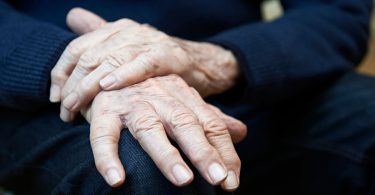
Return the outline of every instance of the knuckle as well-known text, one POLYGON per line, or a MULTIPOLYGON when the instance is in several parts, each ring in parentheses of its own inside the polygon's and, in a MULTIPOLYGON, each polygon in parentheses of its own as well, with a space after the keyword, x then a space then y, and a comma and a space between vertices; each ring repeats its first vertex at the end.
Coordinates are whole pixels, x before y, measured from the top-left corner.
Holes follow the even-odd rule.
POLYGON ((97 66, 98 65, 98 61, 94 54, 93 56, 91 53, 92 52, 87 52, 83 54, 82 55, 79 60, 78 65, 80 68, 84 68, 86 70, 93 71, 97 66))
POLYGON ((142 142, 143 139, 149 136, 153 136, 151 135, 156 131, 161 129, 162 128, 162 124, 161 123, 157 117, 153 115, 145 115, 138 118, 134 119, 133 124, 133 129, 136 139, 142 142))
POLYGON ((116 21, 115 23, 121 25, 125 26, 139 24, 133 20, 127 18, 123 18, 121 19, 116 21))
POLYGON ((185 129, 192 126, 197 126, 199 125, 196 117, 192 114, 187 111, 180 109, 177 108, 177 109, 172 110, 171 113, 170 122, 173 128, 184 129, 185 129))
POLYGON ((152 40, 156 42, 165 43, 170 43, 172 42, 172 38, 170 36, 163 32, 156 29, 156 28, 148 26, 143 27, 146 28, 147 28, 149 32, 149 34, 152 40))
POLYGON ((149 31, 151 29, 149 25, 147 24, 142 24, 139 26, 139 30, 144 32, 145 31, 149 31))
MULTIPOLYGON (((118 139, 119 138, 115 135, 109 134, 104 134, 106 135, 94 136, 90 137, 90 141, 93 148, 97 148, 98 146, 109 145, 116 144, 118 139)), ((109 127, 97 127, 98 131, 100 131, 100 129, 104 129, 109 127)))
POLYGON ((218 136, 222 135, 227 134, 227 127, 225 123, 219 118, 213 117, 203 122, 203 126, 206 132, 206 134, 208 133, 213 135, 214 136, 218 136))
POLYGON ((223 157, 224 162, 229 165, 234 167, 239 168, 241 167, 241 161, 237 154, 233 154, 235 155, 227 155, 223 157))
POLYGON ((167 161, 169 159, 176 159, 177 156, 179 156, 179 151, 175 148, 171 147, 165 150, 161 150, 159 154, 159 157, 156 163, 159 164, 161 163, 164 164, 163 162, 167 161))
POLYGON ((164 41, 162 40, 167 41, 171 41, 172 39, 170 36, 165 33, 161 31, 157 31, 157 34, 160 39, 160 40, 164 41))
POLYGON ((60 69, 54 68, 51 72, 51 79, 54 81, 59 82, 63 82, 66 78, 65 74, 60 69))
POLYGON ((151 126, 152 126, 154 122, 155 124, 156 117, 150 115, 146 115, 139 117, 134 120, 134 124, 133 124, 137 129, 137 131, 146 131, 152 129, 151 126))
POLYGON ((156 30, 156 28, 149 24, 148 23, 144 23, 143 25, 142 23, 142 26, 150 30, 156 30))
POLYGON ((116 68, 120 67, 122 65, 127 62, 130 57, 131 56, 127 53, 111 53, 106 56, 106 60, 109 64, 110 65, 116 68))
POLYGON ((207 160, 211 156, 215 153, 214 149, 206 146, 207 147, 196 147, 195 151, 191 153, 193 154, 192 155, 190 159, 193 164, 199 164, 207 160))
POLYGON ((82 48, 81 47, 78 39, 74 39, 76 40, 71 41, 66 48, 66 51, 71 55, 75 56, 80 54, 82 50, 82 48))

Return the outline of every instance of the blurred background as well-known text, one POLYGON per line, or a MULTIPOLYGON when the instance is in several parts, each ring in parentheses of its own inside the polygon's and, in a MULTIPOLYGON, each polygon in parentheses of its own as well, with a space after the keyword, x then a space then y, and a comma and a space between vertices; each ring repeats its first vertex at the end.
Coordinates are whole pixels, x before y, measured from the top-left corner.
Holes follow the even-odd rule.
POLYGON ((370 41, 369 50, 367 55, 365 59, 359 68, 359 71, 368 74, 375 75, 375 12, 373 12, 372 20, 371 25, 371 37, 372 37, 370 41))
MULTIPOLYGON (((367 74, 375 76, 375 11, 373 14, 371 25, 371 37, 372 37, 369 44, 369 48, 367 56, 365 58, 359 66, 357 71, 367 74)), ((269 1, 265 1, 262 7, 262 11, 264 20, 269 21, 271 21, 281 16, 283 13, 282 7, 279 1, 280 0, 267 0, 269 1)))

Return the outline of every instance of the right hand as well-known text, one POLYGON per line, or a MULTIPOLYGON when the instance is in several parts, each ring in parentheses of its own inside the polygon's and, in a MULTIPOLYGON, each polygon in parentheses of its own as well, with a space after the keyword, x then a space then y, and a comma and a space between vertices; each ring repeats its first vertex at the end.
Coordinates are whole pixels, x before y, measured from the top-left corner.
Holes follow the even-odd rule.
POLYGON ((151 78, 145 81, 117 91, 102 91, 95 98, 91 106, 81 112, 91 124, 90 139, 97 168, 111 186, 115 187, 121 185, 125 179, 125 172, 118 155, 118 144, 121 130, 126 127, 149 155, 167 179, 177 186, 188 185, 193 179, 193 173, 181 156, 180 152, 170 143, 168 137, 174 140, 204 178, 212 185, 220 184, 224 190, 233 191, 239 186, 239 181, 241 162, 236 152, 232 141, 237 142, 241 141, 246 135, 247 130, 245 125, 239 121, 222 113, 216 108, 205 103, 198 93, 190 87, 179 77, 175 75, 151 78))
POLYGON ((174 37, 152 27, 129 19, 122 19, 107 23, 98 16, 84 9, 73 9, 67 16, 68 26, 76 32, 87 32, 74 40, 67 46, 51 73, 51 86, 50 99, 54 102, 62 101, 61 118, 65 121, 71 121, 79 110, 89 104, 101 90, 118 90, 157 76, 163 76, 171 74, 177 74, 198 91, 203 96, 221 93, 234 86, 239 73, 239 69, 236 58, 232 52, 212 43, 196 42, 174 37), (86 28, 91 25, 94 29, 90 30, 86 28))

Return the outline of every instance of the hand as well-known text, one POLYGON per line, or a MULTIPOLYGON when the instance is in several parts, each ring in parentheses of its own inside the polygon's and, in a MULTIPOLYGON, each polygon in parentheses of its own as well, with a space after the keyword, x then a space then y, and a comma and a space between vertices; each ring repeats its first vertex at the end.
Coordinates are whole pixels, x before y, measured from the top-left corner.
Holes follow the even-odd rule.
POLYGON ((173 74, 178 74, 191 86, 195 88, 203 96, 222 92, 233 86, 239 71, 236 60, 231 52, 213 44, 193 42, 172 37, 148 25, 143 25, 128 19, 122 19, 115 22, 108 23, 94 14, 82 9, 73 9, 67 16, 68 25, 77 33, 87 33, 72 41, 65 50, 51 73, 52 80, 50 101, 57 102, 63 99, 61 115, 63 120, 68 121, 72 120, 75 113, 90 102, 102 89, 107 90, 121 89, 140 82, 152 77, 173 74))
POLYGON ((179 152, 169 141, 167 135, 176 142, 204 178, 213 185, 221 184, 222 188, 228 191, 234 191, 239 185, 241 162, 235 150, 227 127, 232 128, 232 136, 237 142, 245 137, 247 130, 243 123, 225 115, 212 106, 207 105, 195 90, 187 85, 181 78, 175 75, 156 77, 120 90, 112 91, 102 91, 95 98, 90 109, 81 112, 91 124, 90 138, 96 165, 99 171, 110 185, 115 187, 121 185, 125 179, 125 172, 118 156, 118 143, 121 130, 126 126, 131 133, 153 160, 157 166, 169 181, 178 186, 188 185, 193 179, 193 173, 182 158, 179 152))

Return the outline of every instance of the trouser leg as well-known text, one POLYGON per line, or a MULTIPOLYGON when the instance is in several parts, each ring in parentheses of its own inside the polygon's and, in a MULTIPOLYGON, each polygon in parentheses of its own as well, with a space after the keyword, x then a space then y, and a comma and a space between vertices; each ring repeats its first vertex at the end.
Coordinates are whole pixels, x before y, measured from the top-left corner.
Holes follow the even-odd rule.
MULTIPOLYGON (((237 149, 242 161, 241 186, 237 194, 370 194, 373 187, 375 134, 375 79, 350 72, 315 95, 301 96, 290 101, 271 105, 238 104, 233 100, 231 104, 214 102, 223 109, 223 111, 241 119, 248 125, 249 133, 246 139, 238 145, 237 149)), ((160 173, 152 162, 127 131, 123 132, 120 142, 120 157, 127 170, 127 182, 121 189, 114 190, 108 187, 95 168, 88 139, 88 124, 82 123, 73 125, 60 122, 56 111, 46 112, 31 115, 7 111, 0 114, 1 133, 0 140, 0 183, 25 193, 30 192, 93 193, 133 192, 154 194, 161 193, 210 193, 212 189, 204 182, 182 189, 172 186, 160 173)))
POLYGON ((375 126, 375 79, 354 73, 348 73, 336 81, 322 88, 319 93, 300 96, 288 101, 267 105, 258 106, 243 104, 216 103, 227 113, 232 113, 247 123, 249 132, 246 139, 236 147, 242 161, 241 184, 238 194, 325 194, 329 195, 340 194, 375 194, 374 188, 375 126))
POLYGON ((115 189, 108 186, 96 169, 89 141, 89 125, 83 121, 75 124, 67 124, 61 121, 56 110, 27 114, 14 111, 1 111, 0 116, 0 122, 1 126, 0 137, 0 185, 19 194, 134 194, 208 194, 213 193, 213 188, 196 174, 194 184, 180 189, 167 181, 152 161, 132 136, 126 129, 122 131, 119 146, 119 152, 120 158, 126 170, 126 178, 125 185, 115 189))

